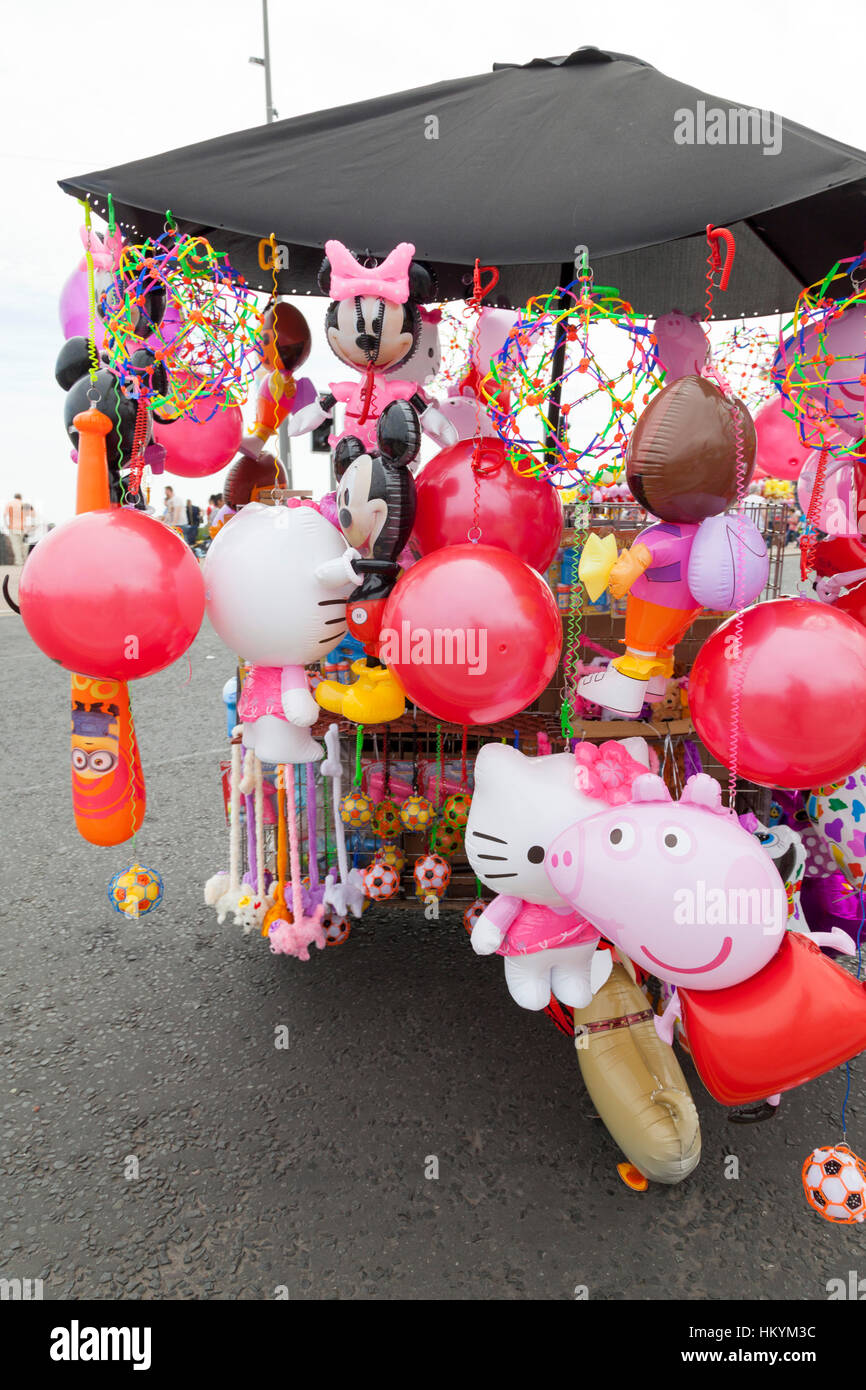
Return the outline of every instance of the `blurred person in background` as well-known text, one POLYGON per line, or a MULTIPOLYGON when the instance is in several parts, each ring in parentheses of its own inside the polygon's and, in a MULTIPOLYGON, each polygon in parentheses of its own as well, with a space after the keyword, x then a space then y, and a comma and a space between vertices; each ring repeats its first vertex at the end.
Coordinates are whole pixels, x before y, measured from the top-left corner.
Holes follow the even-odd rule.
POLYGON ((13 563, 17 566, 23 565, 28 552, 29 537, 35 526, 35 513, 33 507, 22 499, 22 494, 16 493, 13 498, 6 506, 4 516, 5 527, 9 535, 13 553, 13 563))

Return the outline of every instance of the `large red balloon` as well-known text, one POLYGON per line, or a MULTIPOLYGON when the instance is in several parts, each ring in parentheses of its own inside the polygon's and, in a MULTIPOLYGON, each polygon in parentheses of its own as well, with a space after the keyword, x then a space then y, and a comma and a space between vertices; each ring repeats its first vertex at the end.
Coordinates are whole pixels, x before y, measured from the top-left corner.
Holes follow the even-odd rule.
POLYGON ((796 424, 784 412, 783 407, 787 404, 781 396, 775 396, 761 407, 754 417, 754 422, 757 440, 756 473, 783 480, 796 480, 811 450, 811 446, 803 444, 799 437, 796 424))
POLYGON ((153 440, 166 449, 164 468, 174 475, 187 478, 205 477, 218 472, 234 458, 240 444, 243 432, 242 412, 238 406, 218 407, 215 397, 206 397, 196 403, 195 412, 199 417, 198 421, 185 414, 169 423, 153 422, 153 440))
POLYGON ((168 666, 188 648, 198 632, 204 614, 204 584, 197 561, 182 539, 157 520, 133 509, 116 508, 82 513, 48 533, 28 558, 21 575, 19 597, 22 618, 34 642, 45 654, 68 670, 106 679, 125 680, 147 676, 168 666))
POLYGON ((689 679, 689 706, 697 733, 714 757, 727 766, 730 760, 731 710, 738 684, 741 692, 738 745, 738 770, 742 776, 763 786, 803 789, 841 779, 866 760, 866 630, 852 618, 830 606, 805 598, 783 598, 754 606, 743 613, 743 650, 738 659, 734 654, 735 617, 730 618, 714 632, 699 651, 689 679))
POLYGON ((422 554, 465 542, 476 518, 475 505, 477 483, 479 542, 508 550, 542 573, 549 567, 560 545, 564 517, 558 491, 543 479, 519 473, 509 464, 505 444, 499 439, 482 438, 477 477, 472 467, 477 442, 466 439, 440 452, 422 468, 416 477, 417 505, 414 535, 422 554))
POLYGON ((548 586, 534 570, 508 551, 484 544, 445 547, 421 559, 403 574, 388 599, 383 616, 381 657, 397 676, 410 700, 438 719, 460 724, 492 723, 510 717, 527 707, 548 683, 556 670, 562 645, 562 619, 548 586))

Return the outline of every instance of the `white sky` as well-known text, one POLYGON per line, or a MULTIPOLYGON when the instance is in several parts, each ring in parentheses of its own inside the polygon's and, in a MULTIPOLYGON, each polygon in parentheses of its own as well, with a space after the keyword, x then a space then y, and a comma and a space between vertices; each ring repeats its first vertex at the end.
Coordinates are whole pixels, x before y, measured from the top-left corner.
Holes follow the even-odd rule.
MULTIPOLYGON (((0 238, 0 300, 4 441, 0 456, 0 498, 21 490, 51 520, 61 520, 74 508, 74 470, 62 421, 63 395, 53 379, 53 361, 62 342, 56 306, 61 285, 79 258, 80 208, 56 187, 57 180, 259 124, 264 112, 264 73, 247 59, 261 52, 261 0, 116 0, 103 10, 67 0, 32 0, 5 7, 0 78, 2 180, 6 195, 0 238)), ((858 39, 844 36, 852 11, 826 16, 808 0, 729 0, 722 5, 617 0, 616 4, 567 0, 498 0, 494 5, 445 0, 421 7, 394 0, 308 5, 296 0, 269 0, 274 102, 281 118, 489 69, 493 62, 564 54, 586 43, 639 56, 672 76, 737 103, 771 110, 862 149, 866 147, 866 107, 856 69, 858 39), (812 45, 830 23, 833 42, 823 58, 812 45)), ((335 361, 321 340, 322 301, 304 299, 303 306, 319 342, 305 370, 320 387, 332 378, 335 361)), ((295 444, 296 484, 320 488, 324 460, 295 444)), ((218 479, 179 482, 178 491, 200 501, 218 487, 218 479)))

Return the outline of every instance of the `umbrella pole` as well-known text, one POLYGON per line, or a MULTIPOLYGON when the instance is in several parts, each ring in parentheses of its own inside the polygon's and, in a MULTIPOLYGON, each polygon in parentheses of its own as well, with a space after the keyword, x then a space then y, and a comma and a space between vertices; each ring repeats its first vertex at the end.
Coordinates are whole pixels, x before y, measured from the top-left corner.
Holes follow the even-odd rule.
MULTIPOLYGON (((545 465, 549 467, 555 462, 557 454, 557 444, 560 438, 561 422, 561 380, 565 365, 566 355, 566 319, 560 322, 560 337, 555 346, 551 361, 550 378, 553 389, 549 399, 549 409, 548 413, 549 427, 546 432, 545 455, 545 465)), ((575 267, 569 263, 562 263, 560 270, 560 290, 572 283, 575 277, 575 267)), ((569 293, 561 293, 557 302, 557 315, 574 306, 573 296, 569 293)))

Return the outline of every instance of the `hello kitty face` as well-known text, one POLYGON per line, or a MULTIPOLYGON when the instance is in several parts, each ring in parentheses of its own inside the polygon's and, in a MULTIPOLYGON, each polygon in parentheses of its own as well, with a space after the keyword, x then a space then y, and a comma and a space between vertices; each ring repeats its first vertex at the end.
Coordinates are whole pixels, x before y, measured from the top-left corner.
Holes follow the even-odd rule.
MULTIPOLYGON (((532 758, 507 745, 493 743, 483 746, 476 759, 474 789, 465 838, 466 853, 474 873, 492 891, 553 907, 565 908, 566 900, 544 870, 547 848, 566 826, 605 809, 605 803, 580 792, 575 788, 575 761, 569 753, 532 758)), ((645 740, 627 740, 630 753, 646 765, 648 761, 645 740)))
POLYGON ((354 586, 349 578, 341 588, 327 587, 314 576, 318 566, 343 556, 347 545, 340 531, 311 506, 275 507, 250 502, 220 530, 209 549, 204 566, 207 614, 221 639, 247 662, 270 667, 310 665, 329 652, 346 634, 345 601, 354 586))
POLYGON ((674 803, 660 777, 642 776, 634 783, 632 803, 576 823, 551 843, 546 866, 555 889, 638 965, 668 983, 700 990, 725 988, 751 977, 771 959, 781 943, 787 921, 787 898, 779 874, 757 840, 721 807, 720 785, 703 773, 688 780, 682 799, 674 803))
POLYGON ((441 345, 439 331, 441 316, 438 312, 430 316, 422 309, 420 330, 415 350, 407 361, 388 373, 390 378, 396 380, 408 380, 423 385, 433 380, 439 373, 441 366, 441 345))

